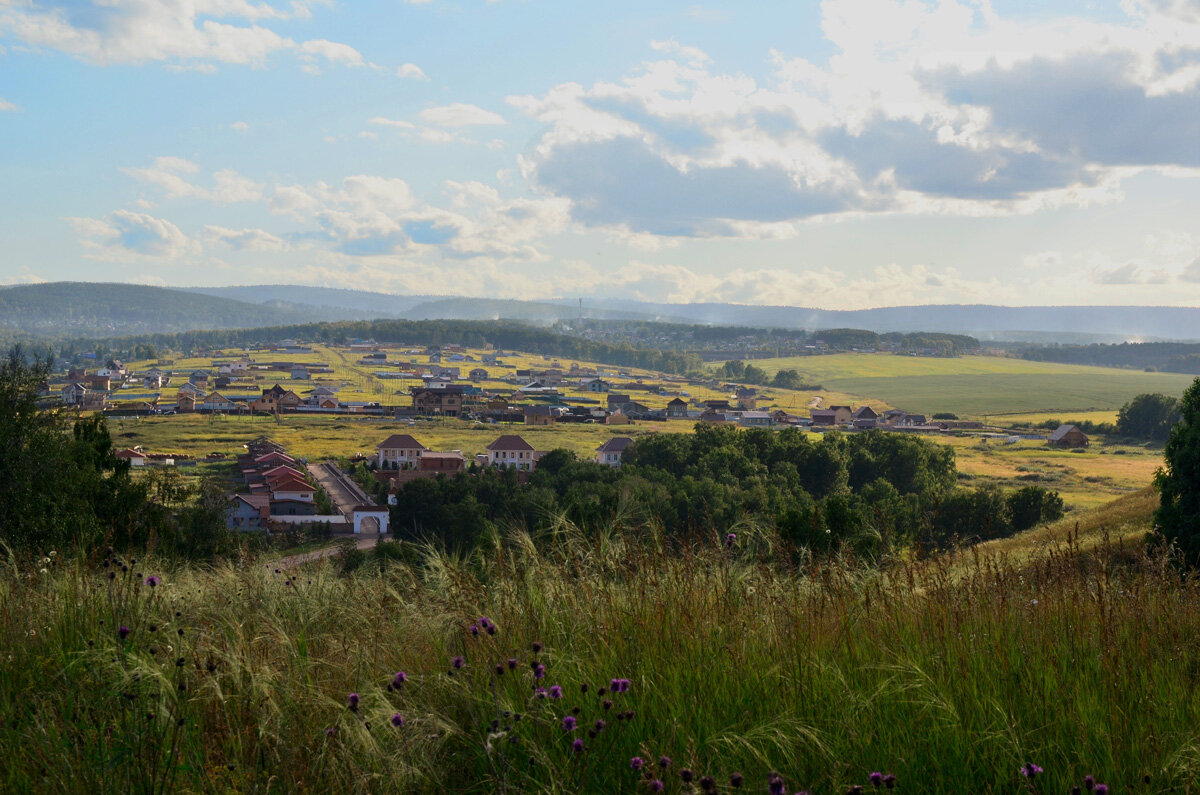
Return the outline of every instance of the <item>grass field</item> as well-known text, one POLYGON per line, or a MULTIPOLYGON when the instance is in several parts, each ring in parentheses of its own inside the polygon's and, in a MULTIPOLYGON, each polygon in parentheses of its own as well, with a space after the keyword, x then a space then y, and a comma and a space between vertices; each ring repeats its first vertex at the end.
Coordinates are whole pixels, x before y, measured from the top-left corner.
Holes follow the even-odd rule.
POLYGON ((974 418, 997 415, 1034 414, 1064 416, 1096 411, 1113 412, 1137 394, 1153 391, 1178 396, 1194 380, 1191 376, 1038 362, 999 357, 970 356, 954 358, 907 357, 888 354, 839 354, 831 355, 755 360, 753 364, 773 375, 778 369, 798 369, 808 380, 819 382, 828 389, 852 395, 861 401, 871 397, 901 409, 928 414, 947 412, 974 418))

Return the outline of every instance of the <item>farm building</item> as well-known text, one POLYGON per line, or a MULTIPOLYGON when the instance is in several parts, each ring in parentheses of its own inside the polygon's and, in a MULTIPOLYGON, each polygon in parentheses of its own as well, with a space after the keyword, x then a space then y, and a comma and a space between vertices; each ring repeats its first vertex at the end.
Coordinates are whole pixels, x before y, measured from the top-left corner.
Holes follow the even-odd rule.
POLYGON ((1089 437, 1080 430, 1077 426, 1069 424, 1063 424, 1050 435, 1048 439, 1048 443, 1054 446, 1072 448, 1080 448, 1088 446, 1090 442, 1089 437))

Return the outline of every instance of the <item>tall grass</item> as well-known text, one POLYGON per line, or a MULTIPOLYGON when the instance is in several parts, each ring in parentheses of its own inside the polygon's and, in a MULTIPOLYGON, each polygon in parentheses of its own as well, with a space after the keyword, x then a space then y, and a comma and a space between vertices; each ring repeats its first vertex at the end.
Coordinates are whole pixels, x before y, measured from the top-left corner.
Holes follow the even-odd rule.
POLYGON ((496 537, 492 546, 469 558, 423 549, 409 561, 343 575, 336 560, 282 572, 250 561, 211 568, 173 568, 154 560, 44 562, 45 572, 6 567, 0 586, 0 791, 638 792, 660 779, 669 791, 695 792, 703 775, 728 792, 732 773, 745 775, 744 791, 763 792, 773 771, 793 790, 842 793, 874 771, 891 772, 908 792, 1066 792, 1088 773, 1124 792, 1190 792, 1200 767, 1200 587, 1158 560, 1065 545, 1020 566, 999 557, 967 555, 865 568, 852 560, 819 562, 797 572, 773 561, 770 537, 744 526, 731 546, 716 537, 669 549, 651 533, 634 537, 618 528, 589 539, 564 522, 552 536, 535 540, 516 530, 496 537), (1031 782, 1017 772, 1028 761, 1046 770, 1031 782), (628 692, 611 693, 612 679, 629 679, 628 692), (629 766, 636 755, 649 761, 641 772, 629 766))

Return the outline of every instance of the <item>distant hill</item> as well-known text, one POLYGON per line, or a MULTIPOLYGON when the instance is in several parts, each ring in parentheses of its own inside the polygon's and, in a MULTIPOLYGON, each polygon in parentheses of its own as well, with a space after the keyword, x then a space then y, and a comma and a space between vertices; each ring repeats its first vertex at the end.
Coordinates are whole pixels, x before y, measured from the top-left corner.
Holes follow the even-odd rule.
MULTIPOLYGON (((573 320, 581 315, 578 299, 520 300, 420 295, 404 295, 320 287, 277 285, 169 289, 135 285, 62 282, 0 288, 0 332, 18 332, 40 336, 116 336, 204 329, 254 328, 326 321, 378 319, 517 320, 543 324, 573 320)), ((781 306, 760 306, 720 303, 673 304, 585 296, 581 314, 586 318, 811 330, 851 327, 881 332, 935 332, 969 335, 980 339, 1034 343, 1075 343, 1156 340, 1200 340, 1200 309, 1176 307, 1093 307, 1075 306, 1011 307, 984 305, 930 305, 843 311, 781 306)))
POLYGON ((0 331, 16 332, 43 337, 107 337, 206 329, 249 328, 319 321, 362 319, 376 315, 339 308, 310 306, 276 301, 254 303, 160 287, 115 283, 58 282, 0 287, 0 331))

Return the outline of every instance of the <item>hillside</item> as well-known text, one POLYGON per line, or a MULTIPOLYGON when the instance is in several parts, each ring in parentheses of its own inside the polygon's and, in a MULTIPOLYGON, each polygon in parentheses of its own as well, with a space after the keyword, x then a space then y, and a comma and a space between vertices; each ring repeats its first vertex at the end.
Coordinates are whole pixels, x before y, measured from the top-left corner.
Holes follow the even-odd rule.
POLYGON ((0 330, 39 336, 108 336, 165 333, 201 329, 251 328, 307 322, 358 319, 368 314, 343 308, 311 306, 277 301, 252 303, 179 290, 132 284, 58 282, 0 288, 0 330))

